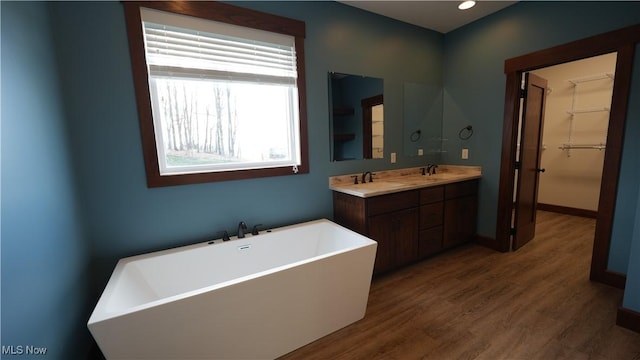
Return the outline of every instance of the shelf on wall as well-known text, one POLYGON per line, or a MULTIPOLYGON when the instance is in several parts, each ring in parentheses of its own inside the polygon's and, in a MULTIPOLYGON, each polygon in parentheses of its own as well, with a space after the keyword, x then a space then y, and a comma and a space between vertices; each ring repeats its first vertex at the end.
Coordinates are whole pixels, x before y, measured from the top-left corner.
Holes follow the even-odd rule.
POLYGON ((349 133, 345 133, 343 134, 334 134, 334 140, 337 141, 347 141, 354 140, 355 138, 355 134, 349 133))
POLYGON ((354 114, 354 110, 353 108, 339 107, 333 109, 333 115, 336 116, 345 116, 352 115, 354 114))
POLYGON ((566 80, 573 84, 572 105, 571 109, 566 112, 572 116, 570 117, 568 142, 558 148, 562 150, 566 150, 567 157, 571 157, 571 150, 576 149, 593 149, 604 150, 606 147, 604 143, 596 144, 584 144, 574 143, 573 135, 574 131, 574 123, 575 115, 588 113, 601 112, 609 112, 611 108, 606 106, 582 108, 576 108, 577 99, 579 94, 579 84, 592 81, 603 80, 614 80, 614 73, 603 73, 601 74, 597 74, 566 80))
POLYGON ((587 108, 571 110, 567 110, 566 112, 571 115, 573 115, 583 113, 602 112, 606 112, 610 111, 610 107, 594 107, 590 108, 587 108))

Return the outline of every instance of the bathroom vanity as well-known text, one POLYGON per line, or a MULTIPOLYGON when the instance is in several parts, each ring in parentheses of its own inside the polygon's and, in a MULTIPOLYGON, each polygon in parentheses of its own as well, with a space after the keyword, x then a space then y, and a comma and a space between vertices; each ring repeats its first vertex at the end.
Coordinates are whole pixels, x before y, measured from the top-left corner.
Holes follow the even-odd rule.
POLYGON ((378 172, 374 177, 374 181, 362 183, 359 175, 359 184, 354 184, 355 174, 330 178, 330 187, 333 191, 334 221, 357 232, 369 237, 378 242, 374 273, 379 274, 425 258, 471 240, 476 232, 478 178, 482 177, 480 167, 454 166, 441 166, 435 175, 421 175, 423 169, 417 168, 378 172))

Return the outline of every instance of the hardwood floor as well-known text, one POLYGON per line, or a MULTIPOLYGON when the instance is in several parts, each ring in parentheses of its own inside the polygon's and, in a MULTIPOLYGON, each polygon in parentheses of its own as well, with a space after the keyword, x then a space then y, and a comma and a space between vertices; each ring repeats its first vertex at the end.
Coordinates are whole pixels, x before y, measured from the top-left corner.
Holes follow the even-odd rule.
POLYGON ((474 244, 470 244, 373 280, 366 316, 360 321, 282 357, 281 359, 557 359, 619 359, 640 360, 640 334, 615 325, 617 307, 621 304, 622 290, 589 281, 590 260, 595 226, 594 219, 544 212, 539 212, 535 239, 515 253, 499 253, 474 244))

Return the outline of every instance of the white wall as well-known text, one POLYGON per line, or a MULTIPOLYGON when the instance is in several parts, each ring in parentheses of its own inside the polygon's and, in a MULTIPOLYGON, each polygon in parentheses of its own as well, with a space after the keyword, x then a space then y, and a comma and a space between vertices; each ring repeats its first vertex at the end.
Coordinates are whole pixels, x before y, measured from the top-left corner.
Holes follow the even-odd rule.
POLYGON ((609 115, 609 111, 574 114, 573 119, 573 127, 571 131, 571 115, 566 112, 574 107, 578 109, 601 107, 610 107, 613 82, 611 78, 578 83, 574 105, 574 85, 568 80, 615 72, 616 53, 600 56, 537 70, 534 73, 548 80, 548 85, 551 89, 547 96, 543 137, 543 142, 547 148, 542 152, 541 167, 546 169, 545 173, 541 174, 540 179, 538 202, 548 204, 597 211, 605 150, 583 150, 578 149, 566 150, 558 149, 564 144, 568 143, 571 134, 573 144, 593 144, 606 143, 606 138, 609 115))

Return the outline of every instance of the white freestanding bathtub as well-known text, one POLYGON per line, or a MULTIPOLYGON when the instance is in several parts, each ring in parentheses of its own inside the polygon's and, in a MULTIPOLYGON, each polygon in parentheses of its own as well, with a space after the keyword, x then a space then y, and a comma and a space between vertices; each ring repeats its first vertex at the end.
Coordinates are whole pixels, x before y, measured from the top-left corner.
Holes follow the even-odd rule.
POLYGON ((280 356, 350 324, 364 317, 368 298, 377 243, 328 220, 323 219, 277 229, 254 236, 211 244, 204 243, 121 259, 118 263, 88 322, 88 327, 107 359, 271 359, 280 356))

